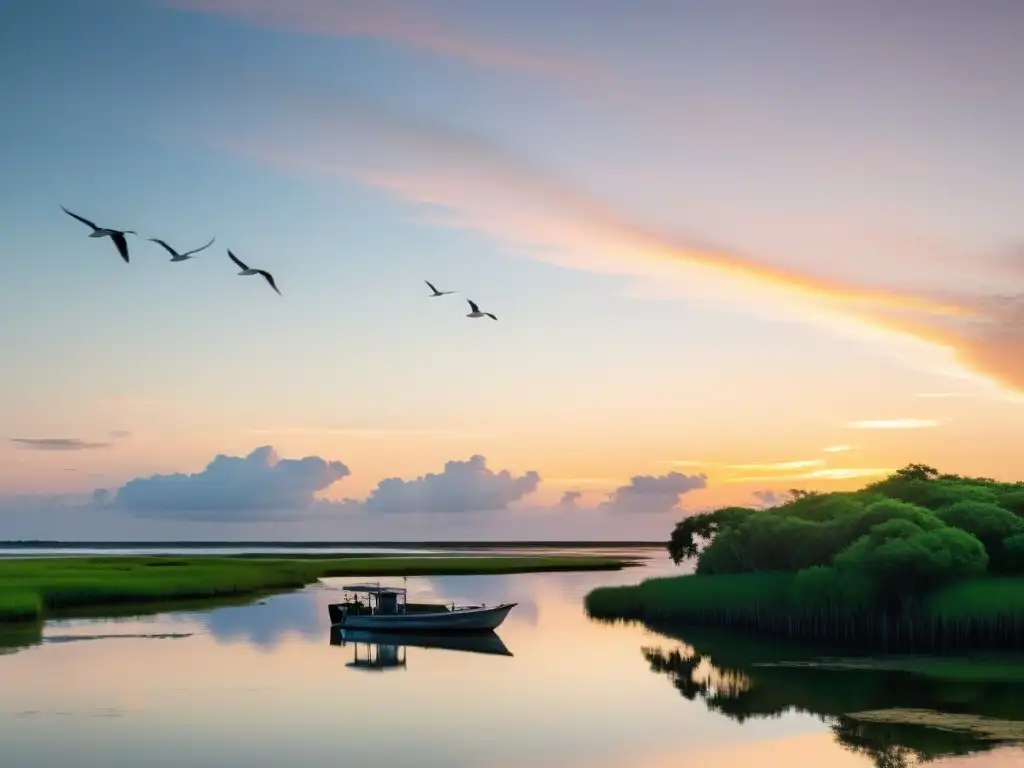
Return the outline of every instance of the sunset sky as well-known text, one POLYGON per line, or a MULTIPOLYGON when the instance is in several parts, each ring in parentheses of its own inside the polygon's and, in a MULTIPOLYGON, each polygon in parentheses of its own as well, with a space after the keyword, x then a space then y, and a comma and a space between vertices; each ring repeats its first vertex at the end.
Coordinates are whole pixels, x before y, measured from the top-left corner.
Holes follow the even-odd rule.
POLYGON ((913 461, 956 472, 1018 480, 1024 439, 1024 107, 1018 84, 1024 65, 1024 4, 998 0, 776 0, 485 2, 430 0, 37 0, 0 6, 0 171, 5 193, 0 212, 0 436, 0 537, 297 536, 400 538, 414 530, 519 537, 664 537, 681 512, 728 503, 758 504, 789 488, 848 489, 913 461), (136 230, 130 265, 59 206, 106 226, 136 230), (276 275, 279 297, 258 277, 238 278, 225 250, 276 275), (195 260, 172 264, 150 236, 187 251, 217 237, 195 260), (467 297, 499 318, 467 320, 467 297), (458 294, 429 299, 424 279, 458 294))

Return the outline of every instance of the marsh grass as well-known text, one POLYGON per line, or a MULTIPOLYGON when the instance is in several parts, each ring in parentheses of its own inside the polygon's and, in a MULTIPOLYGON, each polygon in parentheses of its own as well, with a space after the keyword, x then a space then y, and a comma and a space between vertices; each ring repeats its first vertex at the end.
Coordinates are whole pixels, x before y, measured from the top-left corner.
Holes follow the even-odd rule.
POLYGON ((42 619, 47 616, 102 607, 226 598, 300 588, 321 578, 335 576, 389 576, 498 574, 547 571, 616 570, 632 564, 625 560, 606 557, 345 557, 333 558, 313 557, 167 556, 131 557, 112 556, 106 557, 36 558, 0 560, 0 621, 10 622, 42 619))
POLYGON ((907 650, 939 650, 959 648, 996 647, 1021 648, 1024 644, 1024 578, 985 578, 966 581, 939 588, 901 614, 885 613, 869 602, 811 600, 798 590, 795 572, 765 572, 706 576, 696 575, 651 579, 634 586, 598 588, 587 595, 585 603, 588 614, 596 619, 659 622, 669 621, 749 630, 797 639, 907 650))

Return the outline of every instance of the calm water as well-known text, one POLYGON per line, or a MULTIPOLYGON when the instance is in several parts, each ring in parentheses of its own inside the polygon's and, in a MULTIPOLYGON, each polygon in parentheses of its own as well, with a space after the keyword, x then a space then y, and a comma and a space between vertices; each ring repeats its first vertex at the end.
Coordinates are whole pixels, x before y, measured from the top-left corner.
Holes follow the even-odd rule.
MULTIPOLYGON (((625 583, 674 570, 659 550, 651 565, 616 573, 569 573, 408 579, 410 598, 479 603, 519 602, 486 652, 331 643, 326 604, 337 599, 339 581, 245 606, 117 619, 50 622, 41 633, 5 637, 6 653, 0 656, 0 734, 3 765, 21 768, 74 764, 77 768, 135 766, 445 766, 449 768, 669 766, 802 768, 916 765, 912 748, 940 756, 981 747, 965 737, 918 727, 862 726, 842 718, 843 707, 930 706, 955 711, 1024 709, 1022 690, 1006 685, 933 685, 895 674, 742 667, 759 652, 734 639, 703 635, 680 639, 640 628, 597 624, 584 617, 581 598, 596 584, 625 583), (368 659, 399 664, 383 669, 365 669, 351 664, 368 659)), ((1005 748, 963 757, 941 757, 929 765, 989 768, 1024 765, 1024 751, 1005 748)))

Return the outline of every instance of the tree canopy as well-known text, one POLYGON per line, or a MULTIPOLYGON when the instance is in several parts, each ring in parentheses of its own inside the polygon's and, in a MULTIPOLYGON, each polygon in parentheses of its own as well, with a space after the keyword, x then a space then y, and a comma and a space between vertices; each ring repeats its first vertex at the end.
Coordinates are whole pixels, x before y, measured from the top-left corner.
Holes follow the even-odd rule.
POLYGON ((926 465, 912 464, 856 492, 829 493, 791 492, 789 502, 767 509, 729 507, 684 518, 674 528, 667 548, 676 564, 695 558, 697 574, 725 574, 770 571, 798 572, 800 588, 825 600, 827 596, 884 600, 894 607, 904 608, 930 589, 958 580, 992 574, 1024 574, 1024 484, 946 474, 926 465))

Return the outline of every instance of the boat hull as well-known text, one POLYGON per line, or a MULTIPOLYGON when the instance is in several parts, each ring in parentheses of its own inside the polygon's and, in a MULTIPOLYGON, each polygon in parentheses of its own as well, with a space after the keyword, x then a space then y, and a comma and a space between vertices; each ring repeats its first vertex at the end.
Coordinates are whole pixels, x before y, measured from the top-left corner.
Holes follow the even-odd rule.
POLYGON ((469 608, 439 613, 420 613, 385 615, 355 615, 343 610, 343 605, 329 606, 332 625, 346 629, 372 630, 376 632, 406 632, 413 631, 436 632, 476 632, 484 630, 493 630, 500 626, 516 603, 511 603, 488 608, 469 608))

